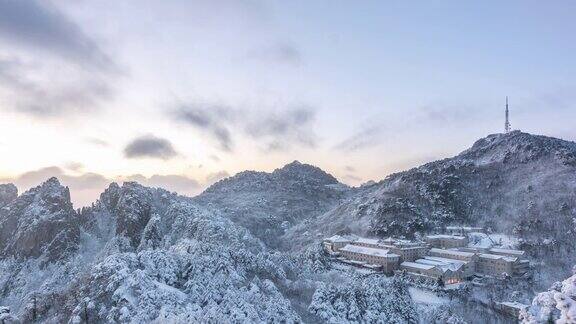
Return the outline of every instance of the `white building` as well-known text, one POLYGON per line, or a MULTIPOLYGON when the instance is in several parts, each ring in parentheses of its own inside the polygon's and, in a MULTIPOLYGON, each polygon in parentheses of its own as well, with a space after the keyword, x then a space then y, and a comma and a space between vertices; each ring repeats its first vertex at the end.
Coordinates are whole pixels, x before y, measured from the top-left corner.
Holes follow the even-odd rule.
POLYGON ((339 249, 340 255, 350 260, 353 260, 369 264, 377 265, 381 266, 383 271, 386 273, 391 273, 398 268, 399 259, 400 259, 399 255, 391 253, 389 250, 349 244, 339 249))
POLYGON ((459 270, 462 274, 462 278, 469 278, 473 276, 475 272, 474 262, 465 261, 446 258, 440 257, 429 256, 425 256, 424 259, 450 264, 454 264, 454 268, 459 270))
POLYGON ((452 235, 439 234, 435 235, 429 235, 425 237, 425 241, 431 246, 435 248, 445 248, 443 249, 452 248, 463 247, 468 245, 468 239, 466 236, 452 235))
POLYGON ((471 262, 476 261, 477 257, 476 253, 454 250, 443 249, 435 248, 431 248, 429 252, 430 257, 431 256, 442 257, 452 259, 471 262))
POLYGON ((349 244, 353 241, 357 239, 357 237, 353 236, 348 236, 334 235, 333 237, 327 238, 323 240, 323 246, 326 251, 330 253, 334 253, 338 252, 339 249, 349 244))
POLYGON ((492 248, 488 251, 493 254, 515 257, 516 257, 520 258, 525 256, 525 251, 512 249, 496 248, 492 248))
POLYGON ((519 258, 500 255, 484 253, 478 254, 478 260, 476 268, 477 273, 499 277, 505 274, 510 275, 514 275, 514 263, 518 261, 519 258))
POLYGON ((452 270, 451 266, 447 266, 444 264, 440 265, 430 261, 428 262, 413 262, 405 261, 400 264, 400 269, 406 271, 406 273, 412 276, 416 277, 420 277, 429 278, 435 280, 441 280, 445 284, 449 284, 461 282, 462 278, 460 272, 452 270))

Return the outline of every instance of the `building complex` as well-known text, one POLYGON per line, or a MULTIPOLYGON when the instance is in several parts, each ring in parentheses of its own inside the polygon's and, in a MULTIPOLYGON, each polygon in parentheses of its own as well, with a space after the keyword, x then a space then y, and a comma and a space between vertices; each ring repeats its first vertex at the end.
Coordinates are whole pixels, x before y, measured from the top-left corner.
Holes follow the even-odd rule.
POLYGON ((524 258, 525 251, 500 248, 487 249, 468 247, 468 238, 464 235, 456 235, 436 234, 426 236, 423 241, 418 242, 394 238, 378 239, 364 238, 352 235, 336 235, 324 240, 323 245, 327 252, 337 257, 342 261, 380 270, 388 274, 399 272, 413 277, 431 279, 447 284, 458 283, 477 275, 484 276, 491 276, 501 278, 507 276, 519 276, 529 271, 529 261, 524 258))

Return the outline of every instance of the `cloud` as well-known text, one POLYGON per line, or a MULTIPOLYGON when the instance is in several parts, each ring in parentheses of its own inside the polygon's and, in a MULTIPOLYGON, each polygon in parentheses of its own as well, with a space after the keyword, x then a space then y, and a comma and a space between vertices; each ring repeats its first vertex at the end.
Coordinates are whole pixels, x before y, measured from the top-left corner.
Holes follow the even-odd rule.
POLYGON ((62 184, 70 188, 72 201, 76 207, 88 205, 96 200, 106 187, 112 182, 135 181, 145 186, 163 188, 170 191, 175 191, 180 194, 192 196, 199 193, 202 187, 196 180, 183 175, 154 175, 147 177, 139 174, 111 179, 99 174, 90 172, 73 175, 67 174, 62 168, 55 166, 51 166, 32 171, 26 172, 16 177, 0 179, 0 183, 13 183, 19 188, 19 192, 23 192, 31 188, 39 185, 51 177, 57 177, 62 184))
POLYGON ((175 119, 207 132, 217 140, 221 149, 225 151, 231 151, 233 146, 231 134, 229 130, 229 125, 234 123, 236 118, 235 113, 236 113, 232 108, 221 105, 184 104, 178 107, 173 114, 175 119))
POLYGON ((354 172, 356 171, 354 167, 348 165, 344 167, 345 170, 349 172, 354 172))
POLYGON ((170 141, 150 135, 146 135, 134 139, 124 148, 124 155, 128 158, 155 158, 165 160, 170 159, 178 155, 178 154, 173 147, 170 141))
POLYGON ((434 125, 458 125, 458 123, 474 123, 486 118, 486 114, 483 114, 483 110, 479 107, 474 105, 461 105, 438 103, 430 103, 419 108, 414 115, 414 123, 418 124, 423 123, 428 123, 434 125))
POLYGON ((315 147, 317 142, 312 125, 315 120, 316 111, 310 106, 301 106, 286 108, 278 111, 268 110, 255 110, 235 108, 230 106, 209 104, 188 103, 177 105, 176 109, 170 113, 172 120, 191 126, 208 134, 217 141, 221 150, 229 152, 233 151, 236 139, 231 134, 241 135, 255 140, 264 151, 285 151, 296 145, 307 147, 315 147))
POLYGON ((279 42, 271 45, 250 51, 247 56, 250 59, 274 63, 278 63, 294 65, 300 65, 302 62, 302 56, 300 51, 292 44, 283 42, 279 42))
POLYGON ((284 150, 292 144, 301 145, 308 147, 315 147, 317 140, 312 130, 312 123, 315 118, 315 111, 311 107, 303 106, 276 113, 270 113, 254 119, 248 122, 246 126, 246 133, 250 136, 257 139, 263 139, 267 141, 267 150, 284 150))
POLYGON ((88 190, 96 187, 103 188, 110 182, 106 178, 101 175, 94 173, 86 173, 76 176, 66 174, 61 168, 54 166, 31 171, 22 174, 13 181, 20 187, 29 188, 38 185, 47 179, 54 176, 59 178, 64 184, 76 190, 88 190))
POLYGON ((374 116, 362 124, 349 136, 335 146, 335 149, 345 152, 354 152, 378 146, 385 142, 390 143, 390 141, 400 135, 404 136, 408 133, 418 133, 415 128, 419 130, 427 128, 432 129, 451 127, 457 127, 471 123, 476 123, 487 118, 478 106, 435 103, 432 103, 413 109, 410 114, 405 114, 406 119, 393 121, 387 120, 382 116, 374 116))
POLYGON ((77 162, 69 162, 64 165, 64 169, 75 172, 81 172, 84 167, 85 166, 81 163, 77 162))
POLYGON ((348 152, 352 152, 371 147, 378 145, 381 135, 383 128, 381 125, 372 124, 374 125, 367 125, 363 126, 359 129, 353 134, 335 146, 336 149, 341 151, 348 152))
POLYGON ((135 181, 141 184, 146 186, 163 188, 168 190, 177 192, 181 194, 197 194, 201 187, 197 180, 188 177, 183 175, 153 175, 149 178, 144 176, 140 174, 136 174, 130 176, 117 178, 117 181, 135 181))
POLYGON ((38 118, 65 118, 98 111, 102 104, 112 99, 115 93, 113 86, 120 74, 120 69, 113 60, 102 51, 95 41, 86 35, 79 26, 48 1, 32 0, 0 0, 0 40, 3 44, 3 51, 0 57, 0 94, 6 102, 6 108, 38 118))
POLYGON ((72 61, 81 66, 89 65, 99 69, 108 69, 113 66, 112 62, 101 50, 94 41, 85 34, 78 25, 69 19, 48 1, 34 0, 0 0, 0 38, 31 49, 45 51, 49 53, 72 61))
POLYGON ((208 184, 212 184, 218 182, 218 181, 229 177, 230 175, 229 173, 223 170, 224 171, 220 171, 209 174, 206 178, 206 183, 208 184))
POLYGON ((48 68, 14 58, 0 58, 0 87, 6 91, 14 110, 41 118, 66 116, 72 113, 75 114, 95 111, 103 102, 112 98, 113 91, 109 84, 99 77, 73 72, 65 77, 58 76, 56 71, 52 71, 48 68))
POLYGON ((19 192, 23 192, 31 188, 39 185, 51 177, 55 176, 60 180, 62 184, 69 187, 71 192, 71 199, 76 207, 88 205, 95 200, 111 181, 100 174, 92 173, 84 173, 76 176, 66 174, 60 167, 52 166, 24 173, 14 178, 0 179, 0 183, 4 183, 8 182, 13 183, 19 188, 19 192))
POLYGON ((103 140, 96 138, 90 137, 85 139, 86 142, 93 145, 100 146, 104 147, 109 146, 109 143, 103 140))

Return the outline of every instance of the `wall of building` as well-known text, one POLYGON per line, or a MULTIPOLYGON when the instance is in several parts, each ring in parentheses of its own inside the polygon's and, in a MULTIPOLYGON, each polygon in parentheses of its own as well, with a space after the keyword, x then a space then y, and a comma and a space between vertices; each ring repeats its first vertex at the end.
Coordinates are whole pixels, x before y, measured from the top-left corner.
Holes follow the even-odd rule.
POLYGON ((381 265, 384 272, 388 273, 392 272, 398 268, 399 257, 383 257, 365 254, 352 252, 348 251, 341 251, 341 255, 348 259, 356 261, 365 262, 371 264, 381 265))
POLYGON ((476 272, 482 274, 496 276, 501 276, 504 272, 510 275, 514 275, 513 261, 508 261, 504 259, 498 259, 488 258, 480 256, 478 259, 476 267, 476 272))
POLYGON ((429 254, 433 256, 435 256, 447 258, 456 260, 467 261, 475 261, 476 257, 473 253, 470 253, 466 255, 455 253, 451 251, 435 250, 430 250, 429 254))

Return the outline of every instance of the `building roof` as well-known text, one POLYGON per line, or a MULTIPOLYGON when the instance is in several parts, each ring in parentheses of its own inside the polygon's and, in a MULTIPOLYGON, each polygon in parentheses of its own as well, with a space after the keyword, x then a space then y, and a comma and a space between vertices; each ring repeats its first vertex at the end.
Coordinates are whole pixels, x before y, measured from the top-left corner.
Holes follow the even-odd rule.
POLYGON ((512 249, 494 248, 492 248, 488 251, 495 253, 500 253, 514 255, 519 256, 523 256, 525 253, 525 251, 512 249))
POLYGON ((475 253, 469 252, 460 251, 454 250, 441 249, 435 248, 431 248, 430 251, 432 253, 439 253, 443 254, 460 256, 465 257, 471 257, 475 255, 475 253))
POLYGON ((332 235, 334 236, 324 239, 324 241, 325 241, 333 243, 342 243, 351 242, 357 240, 357 237, 353 235, 332 235))
POLYGON ((438 234, 434 235, 427 235, 426 238, 431 239, 448 239, 463 240, 467 237, 456 235, 438 234))
POLYGON ((421 247, 423 246, 422 243, 410 241, 411 240, 397 240, 394 245, 401 247, 421 247))
POLYGON ((401 263, 401 266, 412 268, 415 268, 425 270, 430 270, 436 267, 433 265, 424 264, 420 263, 406 261, 401 263))
POLYGON ((395 258, 400 256, 398 255, 390 253, 389 254, 389 250, 374 248, 360 246, 348 244, 339 250, 342 251, 351 252, 356 253, 375 256, 387 258, 395 258))
POLYGON ((468 261, 465 261, 452 259, 440 257, 430 256, 424 256, 424 259, 432 260, 435 261, 448 262, 452 263, 465 265, 468 264, 468 261))
POLYGON ((479 254, 480 259, 481 258, 488 259, 493 259, 495 260, 502 259, 509 262, 514 262, 518 259, 515 257, 511 257, 502 255, 490 254, 486 253, 483 253, 479 254))
POLYGON ((341 242, 349 242, 350 240, 343 237, 339 235, 335 235, 333 236, 325 239, 325 241, 326 241, 334 243, 341 242))
POLYGON ((454 271, 458 271, 463 265, 462 263, 449 262, 441 261, 426 259, 417 259, 415 262, 417 263, 436 266, 437 267, 443 271, 441 272, 445 272, 448 270, 454 271))
POLYGON ((355 242, 368 244, 377 245, 378 245, 380 241, 379 239, 375 239, 359 237, 355 242))
POLYGON ((483 230, 483 228, 482 227, 478 227, 460 226, 447 226, 446 229, 449 230, 459 230, 468 231, 483 230))

